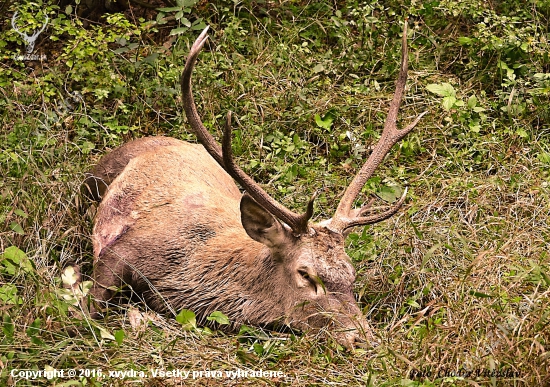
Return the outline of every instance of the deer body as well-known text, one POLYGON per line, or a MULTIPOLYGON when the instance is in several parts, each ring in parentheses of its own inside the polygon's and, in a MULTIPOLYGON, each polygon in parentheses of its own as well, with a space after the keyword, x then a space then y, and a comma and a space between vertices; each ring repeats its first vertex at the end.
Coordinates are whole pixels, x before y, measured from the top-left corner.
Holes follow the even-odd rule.
POLYGON ((357 209, 351 209, 354 200, 390 148, 413 128, 420 117, 405 129, 397 130, 395 121, 405 86, 407 66, 406 28, 404 32, 402 62, 396 89, 381 139, 343 196, 333 218, 314 224, 309 221, 313 213, 313 196, 304 214, 297 214, 280 205, 234 163, 231 150, 231 115, 227 120, 221 148, 204 126, 196 109, 191 90, 191 74, 198 55, 206 40, 206 28, 193 45, 182 76, 182 88, 184 107, 189 123, 202 145, 196 145, 165 137, 152 137, 135 140, 104 156, 85 181, 89 196, 102 201, 96 215, 93 237, 95 263, 93 295, 97 301, 109 301, 116 288, 128 283, 155 311, 176 313, 184 308, 194 310, 200 323, 207 323, 206 317, 215 310, 225 313, 234 327, 244 324, 275 326, 284 324, 303 330, 328 328, 340 343, 351 348, 358 339, 373 339, 370 329, 354 298, 353 291, 355 271, 344 249, 345 236, 352 227, 378 222, 392 216, 404 202, 405 196, 392 206, 387 206, 377 213, 371 202, 357 209), (247 191, 242 196, 234 179, 247 191))
POLYGON ((343 249, 343 237, 317 226, 315 233, 325 233, 321 244, 313 238, 295 238, 284 227, 271 248, 252 239, 243 228, 240 209, 241 193, 231 178, 200 145, 161 137, 138 139, 116 150, 97 166, 91 175, 103 181, 114 178, 99 207, 94 229, 95 282, 92 292, 96 299, 107 300, 113 296, 113 288, 128 284, 143 297, 151 308, 160 312, 177 312, 183 308, 193 310, 201 323, 206 323, 206 317, 216 309, 226 314, 235 327, 243 323, 255 325, 279 325, 285 323, 301 329, 317 325, 311 321, 326 320, 323 325, 330 325, 330 319, 318 313, 320 309, 342 315, 338 321, 349 320, 349 325, 339 327, 344 330, 350 329, 351 319, 355 319, 359 327, 366 330, 366 324, 354 300, 351 285, 355 277, 355 272, 343 249), (339 287, 332 297, 325 297, 320 285, 312 291, 303 292, 303 288, 312 288, 309 281, 294 281, 297 265, 325 279, 327 286, 339 287), (112 176, 113 164, 123 168, 118 176, 112 176), (313 260, 320 252, 325 256, 323 260, 313 260), (142 152, 128 152, 128 149, 143 149, 142 152))

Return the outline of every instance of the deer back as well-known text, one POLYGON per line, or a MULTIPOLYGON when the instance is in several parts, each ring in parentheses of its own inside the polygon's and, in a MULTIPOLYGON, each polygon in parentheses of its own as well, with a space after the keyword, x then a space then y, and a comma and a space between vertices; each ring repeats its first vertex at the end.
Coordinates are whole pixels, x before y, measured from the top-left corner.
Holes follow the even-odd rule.
MULTIPOLYGON (((204 150, 202 146, 168 138, 157 137, 138 140, 131 142, 104 158, 93 171, 100 171, 100 176, 106 176, 105 180, 112 182, 99 207, 94 229, 94 254, 100 256, 104 248, 110 246, 138 222, 140 228, 134 232, 145 234, 151 230, 164 229, 165 236, 155 235, 159 241, 174 239, 169 234, 187 230, 194 235, 216 233, 228 227, 240 227, 240 214, 239 210, 240 192, 231 178, 204 150)), ((169 249, 169 246, 161 246, 160 249, 169 249)))

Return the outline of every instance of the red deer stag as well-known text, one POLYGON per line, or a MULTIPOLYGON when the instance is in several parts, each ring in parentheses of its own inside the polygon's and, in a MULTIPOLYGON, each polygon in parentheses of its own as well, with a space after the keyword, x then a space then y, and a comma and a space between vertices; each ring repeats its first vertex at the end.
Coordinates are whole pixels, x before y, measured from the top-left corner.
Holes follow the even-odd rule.
MULTIPOLYGON (((380 222, 396 213, 405 200, 405 194, 393 205, 378 209, 372 207, 372 201, 360 208, 352 209, 353 203, 362 188, 394 144, 412 130, 421 117, 402 130, 397 129, 396 121, 407 78, 408 57, 405 24, 402 47, 402 57, 396 89, 381 137, 367 160, 346 190, 332 218, 316 224, 310 223, 315 195, 310 201, 304 214, 296 214, 277 202, 235 164, 232 156, 230 114, 227 119, 221 148, 202 123, 196 108, 191 88, 191 76, 197 57, 207 38, 207 27, 192 46, 181 79, 184 108, 189 124, 202 145, 193 144, 166 137, 141 138, 124 145, 104 157, 88 176, 86 183, 93 197, 102 200, 96 216, 93 237, 95 263, 92 294, 96 300, 106 302, 112 298, 117 287, 128 283, 154 311, 175 313, 184 308, 194 310, 200 323, 209 323, 206 319, 212 311, 220 311, 227 315, 234 328, 242 324, 265 326, 288 326, 307 331, 327 328, 345 347, 352 347, 357 340, 372 339, 372 333, 354 298, 353 289, 355 270, 344 249, 345 236, 352 227, 380 222), (247 191, 242 195, 234 180, 247 191)), ((92 306, 92 314, 98 316, 97 310, 92 306)))

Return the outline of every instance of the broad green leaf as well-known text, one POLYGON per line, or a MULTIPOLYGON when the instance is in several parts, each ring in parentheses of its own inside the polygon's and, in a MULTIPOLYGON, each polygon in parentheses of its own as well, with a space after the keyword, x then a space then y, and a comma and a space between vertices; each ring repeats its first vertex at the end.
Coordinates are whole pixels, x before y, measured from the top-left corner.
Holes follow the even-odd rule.
POLYGON ((550 165, 550 152, 540 152, 537 157, 539 161, 545 164, 550 165))
POLYGON ((25 212, 19 209, 15 209, 14 212, 16 214, 24 218, 27 218, 28 216, 25 212))
POLYGON ((4 267, 3 271, 11 275, 15 275, 18 268, 19 268, 26 272, 33 272, 34 268, 31 262, 28 258, 25 252, 21 250, 15 246, 11 246, 6 248, 0 257, 0 261, 4 267))
POLYGON ((406 304, 414 308, 418 308, 422 307, 415 301, 416 300, 410 299, 406 301, 406 304))
POLYGON ((335 118, 333 114, 329 113, 327 113, 322 119, 319 114, 315 114, 314 117, 316 124, 321 128, 328 130, 330 130, 333 122, 335 118))
POLYGON ((195 329, 197 327, 196 322, 196 316, 194 312, 190 310, 184 309, 182 309, 178 315, 176 317, 176 321, 178 321, 181 325, 182 323, 183 328, 187 330, 195 329))
POLYGON ((426 86, 427 90, 433 93, 443 97, 456 96, 456 92, 454 88, 451 84, 447 83, 441 83, 439 84, 430 84, 426 86))
POLYGON ((472 39, 468 37, 458 37, 458 43, 465 46, 473 44, 472 43, 472 39))
POLYGON ((524 139, 528 138, 529 136, 528 132, 524 129, 522 128, 520 128, 516 130, 516 135, 524 139))
MULTIPOLYGON (((198 1, 199 0, 181 0, 181 6, 184 7, 189 8, 195 5, 198 1)), ((179 0, 178 3, 179 5, 179 0)))
POLYGON ((181 7, 165 7, 161 8, 158 8, 156 9, 162 12, 177 12, 181 10, 181 7))
POLYGON ((324 71, 325 69, 324 65, 322 64, 316 64, 318 65, 314 66, 313 71, 314 73, 318 73, 324 71))
POLYGON ((23 300, 17 295, 17 287, 13 284, 7 284, 0 287, 0 301, 5 304, 10 304, 15 305, 22 304, 23 300))
POLYGON ((178 35, 184 33, 190 29, 187 27, 180 27, 178 28, 173 29, 170 31, 170 35, 178 35))
POLYGON ((473 95, 468 99, 467 104, 467 106, 471 109, 473 109, 477 104, 477 99, 475 95, 473 95))
POLYGON ((453 96, 448 96, 443 98, 442 103, 443 108, 448 111, 454 107, 456 102, 457 102, 456 98, 453 96))
POLYGON ((40 318, 36 318, 26 331, 27 336, 30 337, 36 336, 36 335, 40 333, 41 320, 40 318))
POLYGON ((225 325, 229 324, 229 319, 226 315, 219 311, 213 311, 207 318, 207 320, 211 321, 215 321, 217 323, 221 325, 225 325))
POLYGON ((206 26, 206 24, 201 20, 195 20, 195 21, 192 26, 191 29, 196 31, 197 30, 203 30, 206 26))
POLYGON ((10 225, 11 230, 18 234, 23 235, 24 235, 24 231, 20 225, 16 222, 11 222, 10 225))
POLYGON ((380 186, 376 192, 376 195, 386 202, 392 203, 399 199, 403 193, 403 188, 399 186, 380 186))
POLYGON ((253 348, 254 348, 254 352, 259 356, 262 356, 264 354, 265 350, 264 346, 262 344, 258 343, 254 343, 253 348))

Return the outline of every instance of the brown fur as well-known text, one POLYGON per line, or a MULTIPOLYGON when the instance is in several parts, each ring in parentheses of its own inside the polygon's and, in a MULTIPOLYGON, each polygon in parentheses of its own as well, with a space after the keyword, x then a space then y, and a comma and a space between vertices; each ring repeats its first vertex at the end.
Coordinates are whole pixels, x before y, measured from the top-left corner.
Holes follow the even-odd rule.
POLYGON ((101 181, 110 183, 108 190, 104 190, 94 225, 93 240, 95 261, 93 294, 98 301, 107 301, 113 297, 113 288, 126 283, 143 296, 149 306, 159 312, 177 312, 184 308, 194 310, 200 323, 207 323, 206 316, 217 310, 227 314, 234 328, 241 324, 264 325, 288 324, 303 330, 331 327, 338 340, 347 346, 352 346, 355 340, 368 334, 368 326, 355 302, 352 290, 356 272, 344 250, 344 235, 330 230, 321 224, 311 225, 309 234, 298 236, 246 195, 242 196, 232 179, 201 146, 163 137, 134 140, 103 158, 88 178, 87 183, 101 181))

